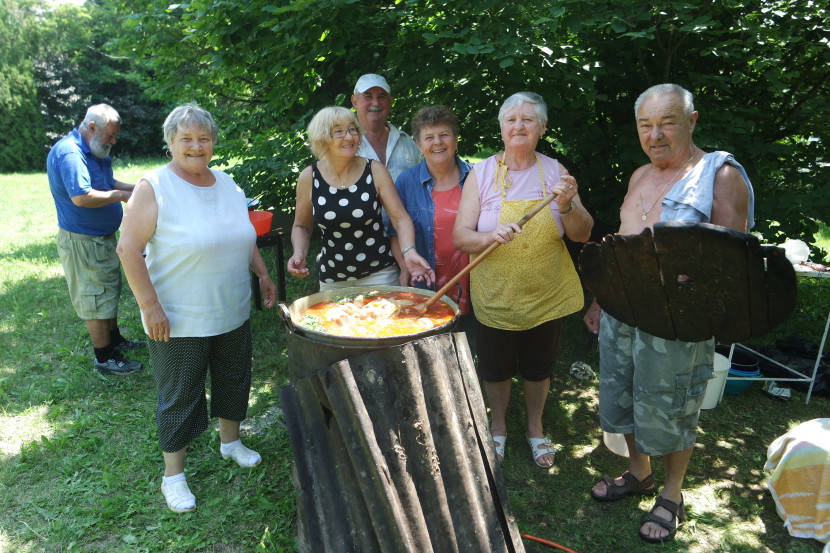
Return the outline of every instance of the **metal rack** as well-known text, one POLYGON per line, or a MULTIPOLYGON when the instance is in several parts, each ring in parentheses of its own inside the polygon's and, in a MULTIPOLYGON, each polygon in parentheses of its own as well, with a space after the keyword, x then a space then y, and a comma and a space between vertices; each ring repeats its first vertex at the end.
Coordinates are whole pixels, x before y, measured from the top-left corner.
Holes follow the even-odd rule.
MULTIPOLYGON (((741 344, 732 344, 730 350, 729 355, 730 365, 735 348, 738 347, 755 355, 765 359, 786 370, 795 376, 786 378, 774 377, 765 377, 761 376, 755 377, 731 377, 727 375, 726 380, 733 380, 738 381, 751 380, 785 382, 809 382, 808 392, 806 396, 805 405, 809 403, 815 383, 815 379, 820 365, 830 328, 830 312, 828 312, 823 334, 818 350, 816 359, 813 368, 812 375, 804 374, 771 358, 760 353, 753 349, 741 344)), ((796 265, 796 276, 804 278, 813 278, 830 279, 830 272, 823 272, 807 269, 803 269, 796 265)), ((721 391, 721 398, 722 400, 723 391, 721 391)))

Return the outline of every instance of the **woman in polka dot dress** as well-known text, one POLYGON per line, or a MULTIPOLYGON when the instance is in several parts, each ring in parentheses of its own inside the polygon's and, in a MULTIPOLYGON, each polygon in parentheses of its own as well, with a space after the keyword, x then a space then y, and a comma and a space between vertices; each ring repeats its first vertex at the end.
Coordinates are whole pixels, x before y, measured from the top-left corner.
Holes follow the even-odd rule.
POLYGON ((117 250, 140 309, 143 325, 150 339, 149 347, 158 393, 156 421, 166 469, 161 486, 168 507, 176 513, 195 510, 197 502, 186 481, 184 469, 188 444, 209 427, 205 383, 209 371, 211 384, 210 415, 219 419, 220 455, 225 459, 232 459, 244 467, 253 467, 261 461, 260 455, 240 443, 240 422, 246 418, 251 380, 250 267, 258 276, 265 307, 273 307, 277 291, 257 248, 255 232, 248 217, 245 194, 226 173, 208 168, 218 131, 211 115, 193 103, 174 108, 162 127, 172 158, 169 164, 145 176, 137 186, 126 209, 117 250))
POLYGON ((321 291, 354 286, 399 285, 399 268, 392 254, 389 238, 384 228, 382 207, 398 235, 405 269, 416 282, 433 283, 434 273, 429 264, 416 250, 413 224, 398 196, 390 175, 384 165, 356 155, 360 140, 360 127, 355 115, 346 108, 333 106, 324 108, 313 117, 308 128, 308 138, 312 152, 319 161, 305 168, 298 179, 295 218, 291 235, 293 254, 287 264, 288 273, 303 279, 309 275, 306 258, 314 225, 320 230, 323 245, 317 263, 321 291))

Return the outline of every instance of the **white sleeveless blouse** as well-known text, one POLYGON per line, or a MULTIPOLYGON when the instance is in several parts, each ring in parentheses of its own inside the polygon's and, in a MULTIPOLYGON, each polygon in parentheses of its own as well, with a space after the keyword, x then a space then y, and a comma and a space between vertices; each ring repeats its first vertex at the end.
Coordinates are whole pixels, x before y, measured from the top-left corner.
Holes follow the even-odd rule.
POLYGON ((161 305, 170 321, 171 337, 201 337, 218 335, 238 328, 249 318, 251 293, 249 271, 256 235, 248 216, 245 194, 226 173, 212 169, 216 181, 212 187, 199 187, 184 181, 165 166, 144 177, 154 188, 158 211, 156 230, 146 249, 146 264, 161 305))

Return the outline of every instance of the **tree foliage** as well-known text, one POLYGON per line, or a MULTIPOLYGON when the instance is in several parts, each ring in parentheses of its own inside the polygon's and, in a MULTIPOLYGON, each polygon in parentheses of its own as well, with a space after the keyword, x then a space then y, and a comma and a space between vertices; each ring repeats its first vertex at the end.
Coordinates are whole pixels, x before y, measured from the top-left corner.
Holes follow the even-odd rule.
POLYGON ((830 63, 830 22, 823 2, 796 0, 669 1, 657 6, 632 0, 597 3, 574 0, 527 0, 522 2, 433 0, 250 0, 194 0, 177 4, 159 1, 117 0, 118 10, 127 14, 118 44, 120 53, 149 64, 155 73, 149 91, 166 102, 197 100, 214 111, 223 129, 223 155, 242 161, 233 171, 238 181, 251 192, 262 195, 265 204, 290 210, 296 171, 311 159, 303 143, 303 128, 313 113, 327 104, 345 105, 357 76, 370 71, 387 75, 397 99, 391 120, 402 127, 421 105, 442 103, 454 108, 462 120, 462 155, 500 147, 496 115, 499 103, 516 90, 541 92, 551 106, 545 149, 559 157, 579 180, 584 199, 594 213, 613 227, 629 174, 647 160, 639 147, 633 123, 633 101, 642 90, 659 82, 676 82, 693 91, 701 116, 695 140, 702 148, 731 150, 747 168, 757 192, 758 229, 772 242, 784 236, 812 239, 818 221, 830 210, 827 152, 830 63))
POLYGON ((81 122, 88 106, 99 103, 111 104, 119 113, 123 123, 115 154, 136 156, 161 154, 163 144, 159 137, 164 108, 162 103, 149 97, 144 91, 144 81, 150 76, 144 74, 144 66, 127 58, 115 56, 107 52, 107 41, 120 26, 120 16, 107 1, 88 2, 81 7, 67 4, 57 6, 43 15, 39 29, 42 37, 35 55, 38 95, 48 140, 46 150, 58 139, 81 122))
POLYGON ((81 7, 69 4, 50 6, 34 0, 0 0, 0 15, 5 24, 0 28, 0 112, 5 131, 0 141, 0 171, 25 171, 42 168, 49 149, 56 140, 78 125, 90 105, 103 102, 113 105, 119 112, 124 123, 115 153, 136 156, 161 153, 159 130, 164 114, 164 105, 144 94, 143 66, 125 58, 118 58, 106 52, 106 42, 111 33, 120 28, 120 15, 106 2, 88 2, 81 7))
POLYGON ((30 43, 28 21, 33 12, 31 4, 0 0, 0 21, 4 22, 0 27, 0 121, 3 131, 0 135, 0 172, 15 172, 32 165, 38 160, 37 150, 31 146, 37 143, 37 138, 42 129, 38 107, 32 60, 26 56, 30 43))

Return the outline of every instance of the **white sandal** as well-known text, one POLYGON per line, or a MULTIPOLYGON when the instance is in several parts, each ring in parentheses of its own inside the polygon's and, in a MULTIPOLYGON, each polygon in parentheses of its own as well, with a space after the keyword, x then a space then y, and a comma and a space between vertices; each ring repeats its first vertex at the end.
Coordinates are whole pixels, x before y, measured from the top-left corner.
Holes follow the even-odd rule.
POLYGON ((165 498, 168 507, 172 512, 180 513, 193 512, 196 508, 196 499, 189 488, 186 480, 183 479, 171 484, 165 485, 163 481, 161 485, 161 490, 165 498))
POLYGON ((232 459, 238 463, 241 467, 250 468, 257 466, 262 460, 261 455, 257 452, 249 449, 240 443, 237 447, 227 454, 220 453, 225 460, 232 459))
POLYGON ((495 452, 497 456, 497 460, 499 463, 503 461, 505 454, 505 448, 507 436, 506 435, 502 436, 492 436, 493 442, 494 442, 495 452))
POLYGON ((547 437, 539 438, 535 438, 527 437, 527 440, 532 452, 534 462, 538 467, 546 469, 552 467, 553 463, 549 465, 543 464, 539 462, 539 459, 544 456, 550 454, 555 455, 558 451, 552 444, 547 437))
POLYGON ((771 380, 766 382, 763 388, 763 391, 772 397, 785 401, 788 401, 791 397, 791 392, 790 388, 781 387, 774 381, 771 380))

